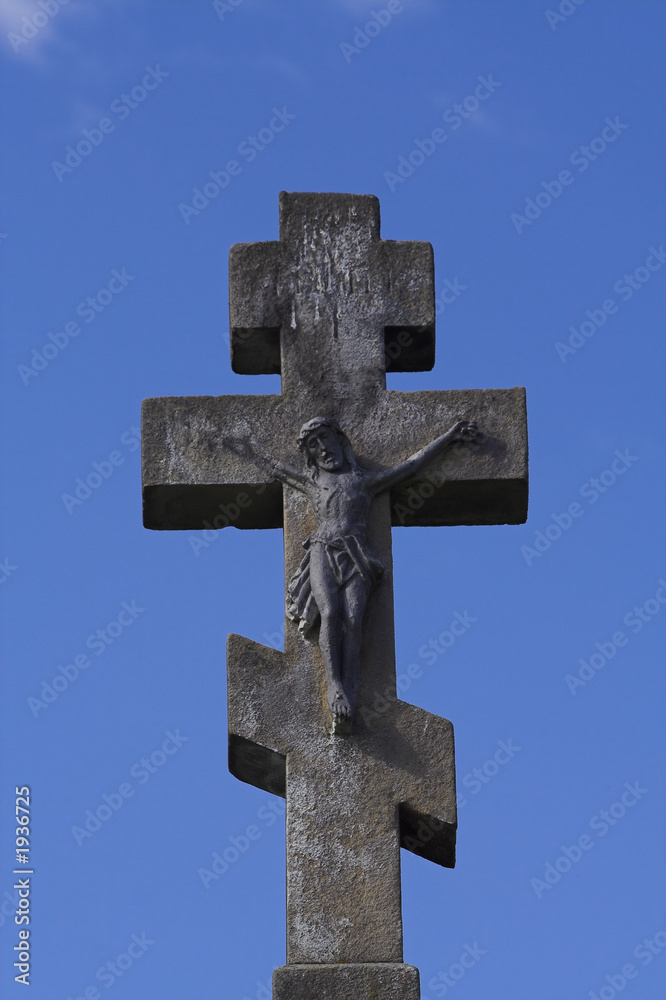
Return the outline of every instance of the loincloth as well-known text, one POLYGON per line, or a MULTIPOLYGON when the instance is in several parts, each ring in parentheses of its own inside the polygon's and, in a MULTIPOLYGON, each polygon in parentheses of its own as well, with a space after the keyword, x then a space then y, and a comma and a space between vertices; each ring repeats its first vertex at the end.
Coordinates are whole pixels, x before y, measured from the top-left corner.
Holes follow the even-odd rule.
POLYGON ((311 545, 315 544, 320 545, 324 550, 327 567, 331 579, 340 590, 353 577, 358 574, 371 589, 381 577, 385 569, 366 542, 353 535, 342 536, 333 540, 320 540, 313 534, 302 544, 305 552, 298 569, 287 585, 286 612, 289 619, 298 623, 299 630, 304 637, 315 641, 313 634, 319 627, 320 615, 312 591, 310 577, 311 545))

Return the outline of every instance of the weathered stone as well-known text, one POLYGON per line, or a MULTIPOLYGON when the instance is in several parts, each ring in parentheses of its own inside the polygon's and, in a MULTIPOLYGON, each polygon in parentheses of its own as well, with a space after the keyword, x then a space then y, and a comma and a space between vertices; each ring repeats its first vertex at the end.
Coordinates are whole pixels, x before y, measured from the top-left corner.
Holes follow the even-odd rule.
POLYGON ((482 435, 474 442, 460 442, 429 462, 417 475, 373 499, 367 526, 368 543, 385 570, 368 599, 363 626, 356 713, 349 736, 331 735, 322 652, 287 622, 284 654, 238 636, 229 637, 229 767, 238 778, 287 798, 287 966, 275 973, 275 998, 417 998, 417 971, 402 964, 400 845, 447 868, 455 862, 456 807, 452 725, 396 698, 390 525, 521 523, 527 510, 527 445, 524 389, 402 393, 386 390, 385 370, 417 370, 433 366, 434 290, 431 248, 426 244, 380 240, 378 201, 370 196, 283 194, 280 201, 280 241, 232 247, 230 258, 231 363, 238 372, 281 371, 280 395, 156 399, 144 401, 144 523, 151 528, 284 527, 286 580, 292 579, 316 522, 308 496, 275 480, 271 461, 298 467, 297 430, 313 417, 334 418, 346 432, 363 469, 380 471, 398 465, 459 421, 476 422, 482 435))
MULTIPOLYGON (((370 407, 361 398, 349 400, 340 419, 363 466, 373 469, 402 461, 458 419, 476 420, 484 436, 472 449, 463 445, 433 460, 419 476, 391 490, 392 525, 517 524, 526 520, 528 488, 526 408, 524 388, 404 392, 384 390, 370 407)), ((164 397, 144 400, 142 413, 144 526, 155 529, 200 529, 212 526, 216 517, 224 527, 222 508, 234 503, 240 508, 232 523, 237 528, 283 527, 282 487, 249 457, 243 459, 228 443, 250 436, 278 459, 298 463, 296 439, 299 426, 319 412, 296 392, 286 395, 164 397)))
POLYGON ((418 970, 413 966, 395 963, 374 964, 335 965, 293 965, 280 967, 273 972, 273 1000, 419 1000, 420 995, 418 970))
POLYGON ((402 962, 402 932, 399 846, 447 867, 454 867, 456 818, 453 731, 451 723, 397 699, 393 666, 393 634, 385 627, 390 615, 390 584, 381 583, 379 599, 370 602, 364 636, 361 680, 352 736, 346 739, 329 734, 325 686, 318 648, 304 642, 293 630, 287 629, 284 654, 240 636, 230 636, 227 649, 230 750, 230 768, 236 777, 278 794, 287 794, 287 963, 402 962))
POLYGON ((280 241, 236 245, 231 248, 229 265, 231 352, 233 370, 241 374, 283 373, 283 393, 293 386, 300 392, 307 382, 312 363, 337 381, 350 377, 352 384, 359 386, 358 362, 368 375, 368 387, 374 390, 375 378, 385 381, 385 371, 418 371, 433 368, 435 353, 434 263, 432 247, 428 242, 380 240, 379 200, 372 195, 280 193, 280 241), (301 337, 307 330, 309 351, 303 352, 301 337), (357 335, 363 326, 368 330, 362 338, 357 335))

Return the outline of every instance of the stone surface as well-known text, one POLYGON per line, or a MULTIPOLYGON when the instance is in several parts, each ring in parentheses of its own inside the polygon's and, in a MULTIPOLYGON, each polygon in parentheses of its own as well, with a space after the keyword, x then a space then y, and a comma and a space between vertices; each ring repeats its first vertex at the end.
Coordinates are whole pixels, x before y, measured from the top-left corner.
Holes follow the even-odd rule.
POLYGON ((293 194, 280 195, 280 242, 236 245, 230 252, 230 318, 232 361, 244 344, 256 364, 247 371, 265 370, 260 341, 278 338, 281 353, 282 391, 278 396, 168 397, 143 401, 143 484, 145 526, 158 529, 196 529, 229 522, 240 528, 283 527, 282 488, 249 459, 239 456, 229 443, 250 437, 276 458, 297 462, 297 428, 315 415, 335 416, 346 431, 362 466, 379 469, 403 460, 459 419, 476 420, 485 438, 477 448, 448 452, 433 461, 423 475, 392 490, 392 524, 422 525, 523 523, 527 510, 527 439, 524 389, 403 392, 386 390, 386 366, 411 370, 431 366, 419 361, 423 337, 434 338, 434 269, 430 244, 379 240, 379 203, 373 196, 293 194), (386 351, 386 323, 398 354, 386 351), (233 519, 220 508, 239 507, 233 519))
POLYGON ((390 583, 379 584, 385 592, 369 606, 362 657, 363 666, 352 736, 346 738, 327 734, 326 692, 319 650, 288 629, 284 654, 240 636, 229 636, 227 655, 229 700, 230 768, 236 777, 278 794, 287 793, 287 959, 288 963, 328 962, 402 962, 402 927, 400 881, 400 846, 449 868, 454 866, 456 818, 453 729, 451 723, 396 698, 393 664, 393 635, 385 627, 391 611, 390 583))
POLYGON ((231 354, 233 370, 241 374, 283 373, 283 392, 303 388, 314 360, 322 370, 328 369, 325 390, 332 375, 339 383, 347 377, 359 385, 358 361, 367 373, 370 387, 388 371, 418 371, 433 368, 435 353, 434 263, 432 247, 428 242, 380 240, 379 200, 372 195, 280 193, 280 241, 233 245, 229 263, 231 354), (309 351, 302 351, 302 333, 307 330, 309 351), (366 328, 364 337, 357 336, 362 326, 366 328))
MULTIPOLYGON (((433 460, 421 475, 391 490, 392 525, 520 524, 526 520, 528 492, 527 439, 525 392, 522 388, 506 389, 402 392, 384 389, 369 406, 359 397, 346 400, 340 418, 361 463, 368 468, 386 467, 405 459, 458 419, 476 420, 485 437, 473 449, 462 445, 433 460)), ((319 413, 307 397, 293 393, 286 395, 164 397, 144 400, 142 416, 144 523, 147 528, 194 530, 213 526, 216 516, 222 528, 227 517, 222 509, 235 502, 239 509, 230 522, 237 528, 283 527, 282 488, 250 459, 238 455, 227 442, 250 436, 277 457, 296 465, 299 460, 296 438, 300 424, 319 413)))
POLYGON ((296 442, 299 426, 317 415, 335 418, 344 428, 362 467, 379 471, 398 464, 460 420, 476 421, 482 436, 477 444, 459 443, 431 461, 416 477, 375 498, 370 511, 367 539, 386 570, 369 599, 364 623, 356 716, 349 736, 330 735, 323 663, 318 647, 305 641, 290 621, 286 625, 284 653, 235 635, 228 638, 229 766, 236 777, 287 798, 287 967, 276 971, 276 998, 418 997, 416 971, 402 965, 400 846, 448 868, 455 862, 456 810, 452 723, 396 699, 390 525, 492 524, 524 522, 527 509, 527 444, 524 389, 387 392, 385 370, 417 370, 433 366, 434 290, 432 251, 428 244, 380 240, 378 200, 370 196, 283 194, 280 200, 280 241, 232 247, 230 258, 231 363, 238 372, 281 371, 282 393, 269 396, 192 397, 145 400, 143 411, 144 524, 159 529, 284 527, 286 581, 292 578, 315 520, 306 496, 273 480, 270 468, 256 462, 256 451, 296 466, 299 460, 296 442))
POLYGON ((273 1000, 419 1000, 420 994, 418 969, 409 965, 394 963, 390 964, 318 965, 294 965, 280 967, 273 972, 273 1000))

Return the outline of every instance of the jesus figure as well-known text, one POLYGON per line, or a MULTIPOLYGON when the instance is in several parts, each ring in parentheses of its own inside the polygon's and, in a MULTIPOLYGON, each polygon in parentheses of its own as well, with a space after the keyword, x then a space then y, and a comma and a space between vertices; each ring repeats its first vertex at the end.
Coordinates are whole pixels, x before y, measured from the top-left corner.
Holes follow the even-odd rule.
POLYGON ((385 570, 367 540, 367 526, 371 502, 375 496, 418 472, 432 457, 456 441, 474 441, 478 434, 476 422, 459 421, 445 433, 392 469, 375 472, 359 468, 349 440, 334 418, 317 417, 304 424, 299 433, 298 444, 305 457, 306 468, 302 472, 281 461, 271 462, 273 477, 307 495, 314 514, 316 527, 304 543, 305 554, 299 568, 287 586, 287 614, 306 639, 319 629, 318 642, 326 671, 327 697, 334 733, 349 733, 359 678, 363 620, 369 594, 385 570))

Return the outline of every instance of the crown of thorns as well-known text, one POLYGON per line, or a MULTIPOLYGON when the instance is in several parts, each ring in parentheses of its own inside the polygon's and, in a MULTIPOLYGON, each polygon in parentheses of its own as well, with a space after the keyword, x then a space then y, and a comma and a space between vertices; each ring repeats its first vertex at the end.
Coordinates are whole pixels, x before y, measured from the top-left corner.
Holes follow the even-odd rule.
POLYGON ((340 437, 343 442, 348 443, 347 437, 335 418, 316 417, 304 423, 301 428, 297 439, 299 448, 304 451, 307 437, 313 432, 323 427, 326 427, 332 430, 340 437))

